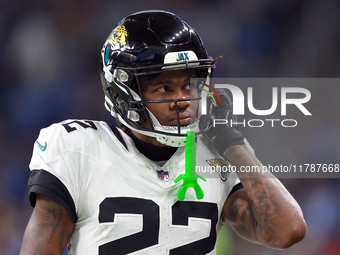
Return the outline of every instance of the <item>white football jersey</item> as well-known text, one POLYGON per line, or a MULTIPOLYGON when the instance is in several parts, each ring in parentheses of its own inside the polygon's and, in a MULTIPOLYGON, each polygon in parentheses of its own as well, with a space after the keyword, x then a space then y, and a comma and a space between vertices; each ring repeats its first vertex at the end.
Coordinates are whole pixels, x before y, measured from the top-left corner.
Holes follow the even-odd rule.
MULTIPOLYGON (((41 130, 35 145, 30 165, 31 175, 29 180, 30 202, 34 206, 36 193, 44 194, 64 206, 76 224, 68 247, 70 255, 150 254, 154 255, 203 254, 215 254, 217 234, 222 225, 222 208, 232 188, 240 182, 235 173, 220 177, 218 173, 212 174, 205 181, 197 179, 204 193, 204 199, 198 200, 193 189, 189 188, 183 201, 177 200, 177 193, 183 182, 174 183, 174 179, 185 172, 185 158, 184 147, 178 148, 172 157, 162 165, 147 158, 137 150, 131 138, 121 130, 104 122, 81 120, 68 120, 41 130)), ((207 144, 203 138, 197 138, 197 166, 209 166, 224 162, 215 150, 207 144)))

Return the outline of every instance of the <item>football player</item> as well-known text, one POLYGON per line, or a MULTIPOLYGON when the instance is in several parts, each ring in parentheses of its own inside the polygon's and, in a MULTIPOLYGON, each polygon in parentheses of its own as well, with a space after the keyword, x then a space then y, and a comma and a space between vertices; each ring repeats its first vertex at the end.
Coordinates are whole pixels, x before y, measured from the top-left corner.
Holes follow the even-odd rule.
POLYGON ((231 102, 226 93, 219 94, 223 106, 211 106, 210 115, 199 116, 200 94, 204 85, 208 84, 217 60, 210 59, 197 31, 173 13, 162 11, 142 11, 128 16, 119 22, 107 39, 101 51, 101 79, 105 95, 105 106, 116 119, 121 129, 102 121, 78 120, 68 120, 42 129, 35 144, 30 166, 29 191, 30 202, 34 209, 25 232, 20 254, 62 254, 67 244, 69 254, 76 255, 143 254, 216 254, 216 237, 223 223, 229 223, 238 234, 252 242, 275 248, 286 248, 301 240, 306 233, 306 226, 300 207, 279 180, 269 174, 232 172, 226 175, 197 181, 204 192, 204 198, 198 199, 193 189, 188 189, 184 200, 179 200, 176 194, 183 183, 173 181, 185 171, 185 147, 187 131, 195 131, 197 139, 197 166, 232 165, 238 169, 242 166, 257 166, 261 165, 237 128, 226 125, 213 126, 211 117, 232 119, 231 102))

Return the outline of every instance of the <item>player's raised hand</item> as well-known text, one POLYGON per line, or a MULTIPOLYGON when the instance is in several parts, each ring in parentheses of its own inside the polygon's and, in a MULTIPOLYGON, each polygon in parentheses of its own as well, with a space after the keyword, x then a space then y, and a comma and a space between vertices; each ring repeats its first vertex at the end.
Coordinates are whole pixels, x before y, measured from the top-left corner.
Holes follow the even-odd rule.
MULTIPOLYGON (((199 122, 199 127, 202 134, 215 148, 219 153, 223 157, 224 153, 230 146, 244 144, 244 139, 242 135, 238 129, 232 123, 236 121, 236 118, 233 117, 232 106, 232 102, 225 90, 219 89, 221 90, 217 90, 219 96, 214 95, 214 102, 211 102, 212 107, 211 112, 206 115, 201 115, 199 122)), ((213 101, 213 99, 209 100, 213 101)))

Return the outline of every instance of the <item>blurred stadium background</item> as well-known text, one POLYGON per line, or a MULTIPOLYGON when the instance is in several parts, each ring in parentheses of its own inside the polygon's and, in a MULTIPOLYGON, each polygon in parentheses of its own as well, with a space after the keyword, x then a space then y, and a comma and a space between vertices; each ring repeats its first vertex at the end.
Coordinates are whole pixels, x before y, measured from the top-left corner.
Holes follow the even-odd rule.
MULTIPOLYGON (((209 0, 179 0, 167 1, 145 0, 136 1, 74 0, 30 0, 1 0, 0 5, 0 214, 0 254, 9 255, 19 254, 22 237, 32 209, 29 205, 27 189, 28 167, 33 145, 41 128, 68 118, 80 118, 113 121, 103 106, 103 95, 99 75, 99 54, 103 43, 117 22, 128 14, 145 9, 162 9, 174 12, 198 30, 211 57, 224 56, 218 63, 215 75, 219 77, 330 77, 337 78, 340 74, 340 26, 340 0, 209 0)), ((287 179, 281 180, 301 205, 309 228, 306 238, 300 243, 284 251, 273 250, 244 241, 227 226, 223 231, 226 241, 221 243, 220 255, 246 255, 250 254, 275 255, 301 254, 316 255, 331 255, 340 254, 340 184, 339 179, 287 179)), ((311 107, 312 117, 293 133, 259 129, 248 132, 247 137, 263 163, 270 162, 273 157, 293 158, 296 163, 339 163, 340 147, 340 120, 338 116, 340 87, 334 86, 331 91, 321 87, 316 89, 317 93, 312 94, 311 107)))

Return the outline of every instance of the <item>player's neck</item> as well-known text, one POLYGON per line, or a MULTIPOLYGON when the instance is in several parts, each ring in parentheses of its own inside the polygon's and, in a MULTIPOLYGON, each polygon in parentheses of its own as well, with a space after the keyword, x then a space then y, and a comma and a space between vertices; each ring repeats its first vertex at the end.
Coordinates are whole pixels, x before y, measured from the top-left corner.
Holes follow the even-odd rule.
POLYGON ((154 161, 160 161, 169 160, 178 148, 174 147, 166 146, 158 146, 151 143, 149 143, 140 139, 135 135, 136 133, 129 130, 127 133, 133 140, 137 149, 148 158, 154 161))

